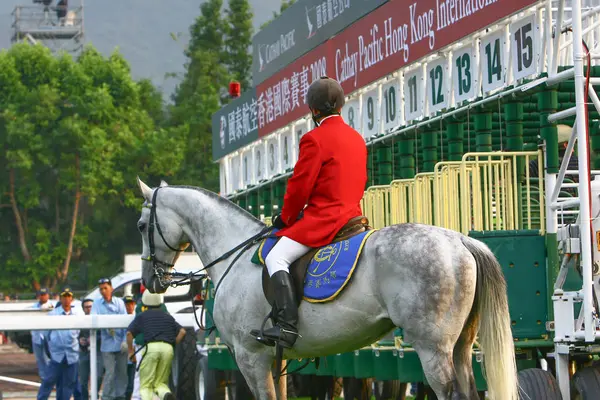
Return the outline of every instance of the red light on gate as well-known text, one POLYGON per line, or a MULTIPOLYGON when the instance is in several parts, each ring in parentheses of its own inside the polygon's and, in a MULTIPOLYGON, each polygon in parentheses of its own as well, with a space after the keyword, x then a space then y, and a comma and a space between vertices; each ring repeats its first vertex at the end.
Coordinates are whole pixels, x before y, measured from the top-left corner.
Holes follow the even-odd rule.
POLYGON ((231 98, 235 98, 240 97, 241 93, 241 84, 238 82, 233 81, 235 82, 230 82, 229 87, 229 93, 231 98))

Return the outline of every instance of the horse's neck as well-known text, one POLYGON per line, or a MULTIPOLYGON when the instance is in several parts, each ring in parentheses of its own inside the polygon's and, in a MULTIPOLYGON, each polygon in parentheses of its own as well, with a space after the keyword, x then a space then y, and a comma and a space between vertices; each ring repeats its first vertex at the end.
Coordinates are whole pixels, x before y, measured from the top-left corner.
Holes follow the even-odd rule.
MULTIPOLYGON (((202 191, 191 189, 183 189, 174 201, 174 207, 184 222, 184 229, 203 265, 207 265, 224 254, 259 232, 264 226, 260 221, 225 200, 220 200, 202 191)), ((218 282, 235 255, 234 255, 208 269, 207 272, 214 283, 218 282)))

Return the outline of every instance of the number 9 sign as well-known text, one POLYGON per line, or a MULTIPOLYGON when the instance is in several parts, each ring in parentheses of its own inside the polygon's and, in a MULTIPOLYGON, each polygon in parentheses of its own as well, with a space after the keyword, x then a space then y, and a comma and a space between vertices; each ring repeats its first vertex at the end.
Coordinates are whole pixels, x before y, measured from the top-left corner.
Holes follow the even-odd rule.
POLYGON ((379 101, 379 89, 377 88, 363 94, 362 99, 363 104, 362 113, 363 118, 362 125, 362 136, 366 139, 378 133, 379 133, 379 116, 380 112, 379 101))

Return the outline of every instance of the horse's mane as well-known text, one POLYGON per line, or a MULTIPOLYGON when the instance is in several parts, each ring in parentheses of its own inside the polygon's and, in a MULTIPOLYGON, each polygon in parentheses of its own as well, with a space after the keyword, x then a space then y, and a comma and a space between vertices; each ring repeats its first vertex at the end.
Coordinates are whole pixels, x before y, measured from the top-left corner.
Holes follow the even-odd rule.
POLYGON ((240 213, 259 223, 265 224, 249 212, 228 199, 213 192, 209 190, 199 187, 188 185, 168 185, 163 188, 169 188, 188 189, 197 191, 210 198, 226 208, 227 210, 240 213))

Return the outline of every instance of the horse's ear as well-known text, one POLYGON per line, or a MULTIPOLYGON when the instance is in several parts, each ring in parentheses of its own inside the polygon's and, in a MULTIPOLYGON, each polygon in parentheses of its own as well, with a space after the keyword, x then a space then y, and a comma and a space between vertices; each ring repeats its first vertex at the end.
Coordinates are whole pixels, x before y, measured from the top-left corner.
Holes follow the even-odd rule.
POLYGON ((151 202, 152 200, 152 189, 147 185, 143 182, 141 180, 138 175, 137 180, 137 182, 142 194, 146 201, 151 202))
POLYGON ((167 182, 163 180, 161 180, 160 185, 160 187, 164 187, 168 186, 167 182))

